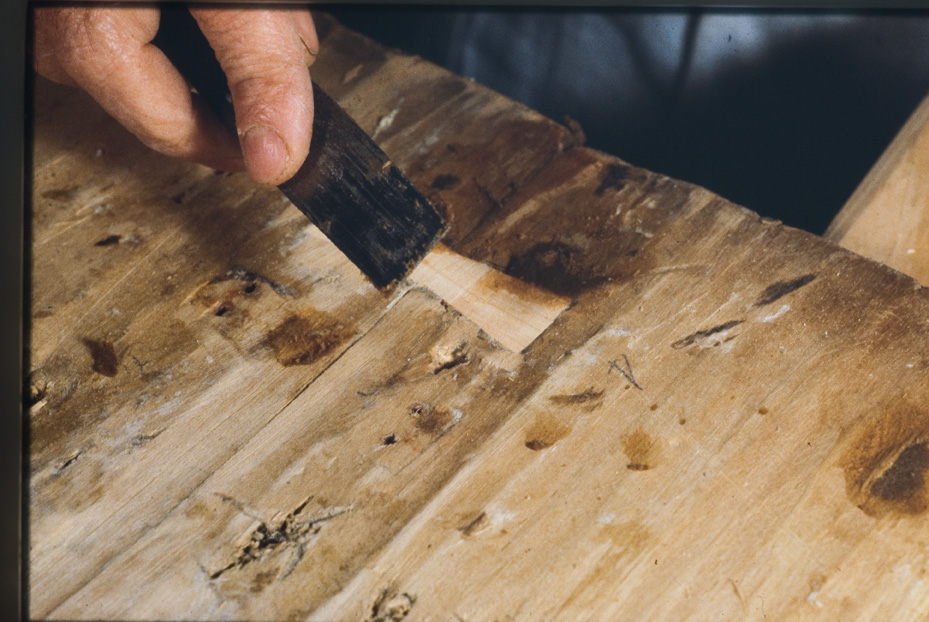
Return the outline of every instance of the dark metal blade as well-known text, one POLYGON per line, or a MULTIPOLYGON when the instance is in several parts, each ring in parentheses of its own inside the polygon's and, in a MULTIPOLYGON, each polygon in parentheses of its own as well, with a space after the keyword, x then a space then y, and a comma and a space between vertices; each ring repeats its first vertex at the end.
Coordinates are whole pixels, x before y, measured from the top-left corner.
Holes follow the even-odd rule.
MULTIPOLYGON (((408 274, 440 239, 446 229, 441 217, 409 180, 394 166, 380 147, 314 82, 314 124, 309 156, 295 176, 278 188, 379 288, 387 287, 408 274)), ((212 50, 193 18, 183 5, 163 5, 159 30, 155 41, 229 130, 235 133, 235 116, 225 76, 212 50)))
POLYGON ((387 286, 406 276, 440 239, 445 230, 443 221, 434 208, 373 141, 325 92, 314 83, 314 119, 310 155, 294 177, 279 187, 290 200, 379 288, 387 286))

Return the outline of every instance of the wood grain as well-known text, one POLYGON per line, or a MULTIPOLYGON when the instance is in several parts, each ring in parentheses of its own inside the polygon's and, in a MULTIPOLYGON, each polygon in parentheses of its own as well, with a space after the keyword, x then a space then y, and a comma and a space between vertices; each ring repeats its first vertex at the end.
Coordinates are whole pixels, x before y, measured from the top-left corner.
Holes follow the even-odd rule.
POLYGON ((322 52, 313 76, 354 115, 449 218, 451 249, 574 301, 541 336, 520 354, 504 350, 464 316, 421 287, 380 294, 273 189, 160 157, 144 149, 77 91, 38 82, 34 152, 29 510, 30 614, 35 619, 438 620, 923 620, 929 614, 927 540, 929 445, 929 295, 910 278, 823 240, 764 219, 706 191, 578 146, 566 129, 476 84, 370 42, 319 15, 322 52))
POLYGON ((929 283, 929 97, 920 104, 830 225, 825 235, 827 239, 907 274, 924 284, 929 283))
POLYGON ((412 282, 426 287, 486 332, 502 346, 514 352, 521 352, 543 333, 572 302, 568 297, 559 296, 454 252, 443 244, 438 244, 412 272, 409 277, 412 282))

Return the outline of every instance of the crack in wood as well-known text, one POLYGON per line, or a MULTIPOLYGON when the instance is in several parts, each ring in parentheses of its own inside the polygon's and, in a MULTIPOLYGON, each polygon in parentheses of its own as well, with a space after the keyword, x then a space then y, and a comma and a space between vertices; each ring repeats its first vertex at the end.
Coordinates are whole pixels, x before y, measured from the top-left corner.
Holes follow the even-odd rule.
MULTIPOLYGON (((561 405, 581 404, 601 400, 604 394, 604 390, 595 390, 592 386, 581 393, 552 395, 548 397, 549 401, 561 405)), ((610 370, 617 368, 616 361, 610 361, 610 370)))
POLYGON ((760 295, 754 306, 759 307, 768 305, 776 301, 784 296, 805 286, 817 278, 816 274, 811 273, 791 280, 779 281, 767 287, 760 295))
POLYGON ((300 515, 312 499, 310 495, 290 512, 275 526, 273 520, 265 519, 239 501, 227 495, 216 493, 222 501, 230 503, 245 515, 256 520, 258 524, 251 533, 248 542, 241 546, 231 561, 227 565, 208 573, 208 579, 213 580, 219 579, 224 573, 235 568, 242 568, 253 562, 262 560, 266 554, 282 546, 291 548, 291 554, 287 563, 270 581, 283 580, 290 575, 305 555, 306 547, 311 537, 320 531, 322 523, 351 511, 354 506, 340 506, 328 508, 319 514, 304 518, 300 515))
POLYGON ((708 337, 724 332, 745 322, 742 320, 732 320, 708 329, 700 330, 690 334, 672 343, 671 347, 675 349, 682 349, 708 337))

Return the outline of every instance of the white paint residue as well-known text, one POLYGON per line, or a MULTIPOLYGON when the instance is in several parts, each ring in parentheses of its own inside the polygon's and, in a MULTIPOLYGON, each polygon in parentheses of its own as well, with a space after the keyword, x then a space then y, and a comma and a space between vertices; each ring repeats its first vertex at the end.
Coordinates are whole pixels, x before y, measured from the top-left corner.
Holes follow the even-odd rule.
POLYGON ((779 318, 791 309, 790 304, 784 304, 779 310, 774 313, 764 317, 760 320, 763 322, 771 322, 779 318))
POLYGON ((501 508, 487 509, 486 515, 490 526, 495 529, 499 529, 505 524, 511 521, 515 516, 514 512, 501 508))
POLYGON ((612 513, 608 513, 597 518, 597 522, 601 524, 612 524, 616 518, 616 514, 612 513))
POLYGON ((906 252, 908 255, 912 255, 916 253, 916 250, 913 248, 911 248, 906 251, 906 252))
POLYGON ((390 128, 396 117, 399 111, 399 103, 398 106, 388 113, 380 118, 371 136, 375 137, 381 132, 390 128))
POLYGON ((611 328, 606 330, 604 334, 610 337, 624 337, 632 335, 632 331, 626 328, 611 328))
POLYGON ((822 603, 818 598, 819 590, 813 590, 808 596, 806 600, 810 603, 820 608, 824 607, 822 603))

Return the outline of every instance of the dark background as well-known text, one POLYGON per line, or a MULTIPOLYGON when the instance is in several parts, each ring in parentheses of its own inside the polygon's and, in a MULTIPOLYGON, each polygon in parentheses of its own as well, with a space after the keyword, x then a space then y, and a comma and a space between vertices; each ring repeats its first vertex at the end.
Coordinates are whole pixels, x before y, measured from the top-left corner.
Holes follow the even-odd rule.
POLYGON ((347 26, 385 45, 416 54, 472 78, 561 122, 566 114, 582 124, 588 145, 648 169, 700 185, 754 211, 816 233, 822 233, 929 89, 929 11, 898 11, 746 10, 695 8, 672 9, 436 7, 412 6, 343 6, 325 8, 347 26), (574 72, 585 72, 585 61, 602 61, 602 54, 614 54, 615 61, 641 65, 643 80, 649 79, 647 51, 598 41, 595 50, 553 49, 550 31, 581 15, 606 17, 622 29, 625 21, 686 15, 694 24, 719 15, 748 15, 763 26, 794 18, 813 27, 771 38, 764 54, 750 63, 734 63, 699 81, 683 72, 685 86, 664 98, 605 106, 596 95, 562 90, 551 64, 569 62, 574 72), (525 22, 527 15, 550 27, 537 29, 536 55, 515 63, 503 53, 494 64, 493 51, 507 50, 506 29, 525 22), (462 62, 462 39, 450 34, 479 15, 485 31, 472 33, 464 44, 489 50, 482 65, 462 62), (847 17, 842 27, 817 29, 816 23, 847 17))

